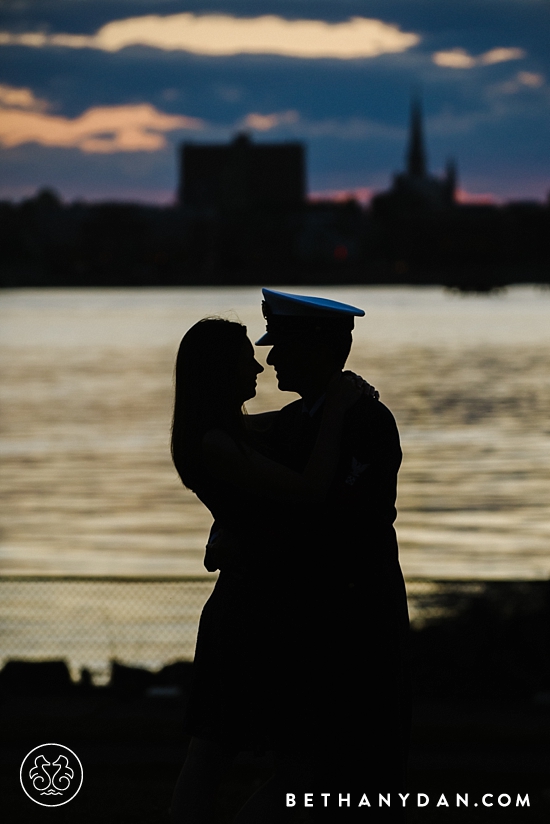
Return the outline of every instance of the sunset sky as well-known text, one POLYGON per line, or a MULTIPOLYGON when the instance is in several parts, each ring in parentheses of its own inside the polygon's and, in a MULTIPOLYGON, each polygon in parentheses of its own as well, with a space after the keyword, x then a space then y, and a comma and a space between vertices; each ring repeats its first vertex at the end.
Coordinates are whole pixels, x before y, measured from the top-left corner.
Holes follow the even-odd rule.
POLYGON ((392 174, 403 167, 411 92, 420 90, 423 102, 430 170, 439 174, 449 156, 457 161, 462 200, 546 199, 550 185, 550 3, 545 0, 213 0, 2 0, 0 11, 0 198, 21 200, 44 186, 55 188, 65 200, 127 200, 170 204, 174 200, 177 172, 176 148, 181 141, 224 142, 244 128, 258 141, 301 140, 307 145, 309 193, 340 198, 352 192, 364 201, 390 184, 392 174))

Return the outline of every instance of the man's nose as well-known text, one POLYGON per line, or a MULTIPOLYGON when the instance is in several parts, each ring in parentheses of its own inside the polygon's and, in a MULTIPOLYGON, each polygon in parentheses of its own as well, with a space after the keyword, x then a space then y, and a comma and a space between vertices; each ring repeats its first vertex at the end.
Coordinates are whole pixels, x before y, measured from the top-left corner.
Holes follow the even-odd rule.
POLYGON ((274 364, 273 357, 274 351, 274 347, 272 347, 269 352, 266 359, 266 363, 269 365, 273 366, 274 364))
POLYGON ((264 367, 256 360, 255 361, 256 374, 259 374, 263 372, 264 371, 264 367))

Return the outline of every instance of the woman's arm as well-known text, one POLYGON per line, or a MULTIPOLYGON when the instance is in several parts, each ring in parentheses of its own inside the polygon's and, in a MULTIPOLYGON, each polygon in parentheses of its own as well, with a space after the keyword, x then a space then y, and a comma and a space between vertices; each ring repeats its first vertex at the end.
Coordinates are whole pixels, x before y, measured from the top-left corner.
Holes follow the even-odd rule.
POLYGON ((331 383, 328 391, 319 432, 314 449, 303 473, 296 472, 263 456, 246 446, 241 447, 223 430, 212 430, 206 433, 203 442, 203 456, 206 468, 217 479, 270 500, 299 500, 312 502, 324 500, 338 462, 341 432, 344 413, 362 395, 362 388, 349 379, 340 374, 331 383))
MULTIPOLYGON (((276 420, 280 410, 271 410, 261 413, 247 413, 244 418, 244 423, 246 428, 252 431, 262 433, 269 430, 276 420)), ((362 393, 367 396, 379 400, 379 393, 374 386, 368 383, 365 379, 349 370, 342 373, 357 383, 357 387, 362 389, 362 393)))
POLYGON ((244 416, 244 424, 246 429, 261 434, 268 432, 276 420, 279 413, 278 410, 268 411, 269 412, 251 414, 249 413, 244 416))

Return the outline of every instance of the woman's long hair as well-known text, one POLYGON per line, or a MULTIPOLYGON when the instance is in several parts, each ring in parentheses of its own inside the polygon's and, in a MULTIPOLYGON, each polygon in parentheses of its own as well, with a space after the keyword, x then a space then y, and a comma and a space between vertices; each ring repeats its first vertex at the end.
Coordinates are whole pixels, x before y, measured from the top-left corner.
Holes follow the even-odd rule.
POLYGON ((243 324, 221 318, 205 318, 190 328, 181 341, 175 366, 175 399, 172 432, 171 449, 173 462, 184 485, 194 490, 200 475, 200 452, 204 434, 211 429, 221 429, 229 433, 238 443, 246 438, 239 401, 235 400, 236 369, 247 337, 247 329, 243 324))

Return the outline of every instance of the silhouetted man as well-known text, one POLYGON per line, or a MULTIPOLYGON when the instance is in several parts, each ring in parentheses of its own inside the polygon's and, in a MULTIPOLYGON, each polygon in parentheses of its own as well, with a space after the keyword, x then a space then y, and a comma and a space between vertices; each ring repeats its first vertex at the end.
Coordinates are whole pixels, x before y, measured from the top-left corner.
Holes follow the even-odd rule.
MULTIPOLYGON (((278 625, 282 663, 279 687, 281 725, 295 733, 288 746, 308 753, 315 768, 314 817, 341 820, 365 819, 365 805, 358 807, 364 792, 371 806, 366 820, 378 820, 379 793, 390 796, 391 808, 384 806, 382 820, 401 820, 399 792, 403 793, 409 726, 409 702, 406 671, 408 621, 406 597, 394 529, 397 474, 402 457, 394 416, 376 397, 364 395, 347 412, 343 429, 340 461, 327 499, 322 505, 277 507, 265 517, 271 531, 272 569, 280 591, 278 625), (339 794, 344 795, 343 809, 339 807, 339 794), (345 798, 350 792, 350 809, 345 798)), ((263 308, 268 330, 256 345, 272 345, 266 361, 275 368, 280 390, 297 392, 303 398, 284 407, 275 417, 270 434, 270 457, 298 471, 303 471, 317 437, 326 389, 333 375, 342 370, 351 347, 354 318, 364 311, 333 301, 286 294, 265 289, 263 308)))

